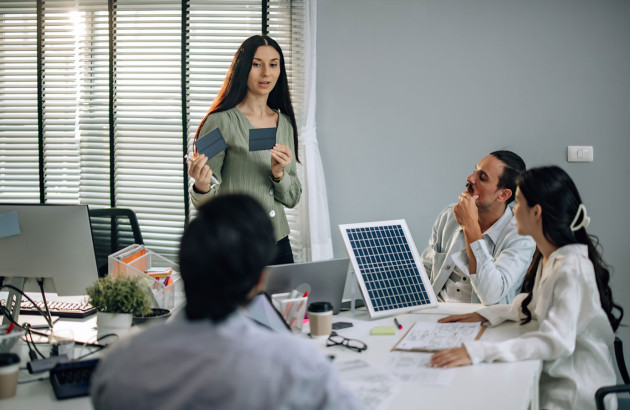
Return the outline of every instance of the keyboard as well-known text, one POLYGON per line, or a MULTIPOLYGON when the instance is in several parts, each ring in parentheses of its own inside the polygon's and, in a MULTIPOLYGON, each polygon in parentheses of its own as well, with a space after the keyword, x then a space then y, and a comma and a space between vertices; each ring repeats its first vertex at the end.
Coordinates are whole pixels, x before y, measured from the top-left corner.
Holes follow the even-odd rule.
POLYGON ((89 360, 73 362, 66 362, 57 364, 50 372, 50 381, 54 391, 55 395, 58 400, 84 396, 89 395, 92 375, 100 359, 89 360))
MULTIPOLYGON (((71 301, 48 299, 47 300, 48 307, 51 315, 63 318, 83 318, 95 313, 97 310, 84 300, 80 301, 71 301)), ((32 303, 23 297, 20 306, 20 315, 40 315, 39 311, 34 307, 32 303)), ((44 312, 46 312, 43 301, 35 300, 37 306, 44 312)), ((0 299, 0 303, 6 307, 6 299, 0 299)))

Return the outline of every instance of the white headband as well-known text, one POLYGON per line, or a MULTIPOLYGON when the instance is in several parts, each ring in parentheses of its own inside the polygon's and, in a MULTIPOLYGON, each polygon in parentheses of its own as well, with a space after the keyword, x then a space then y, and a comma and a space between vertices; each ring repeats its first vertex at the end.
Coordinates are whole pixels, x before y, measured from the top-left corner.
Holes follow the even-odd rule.
POLYGON ((576 231, 582 228, 587 228, 590 223, 590 217, 588 217, 586 208, 584 204, 580 204, 577 211, 575 216, 570 226, 570 229, 575 232, 576 231), (579 217, 581 211, 584 215, 580 224, 576 225, 576 223, 579 217))

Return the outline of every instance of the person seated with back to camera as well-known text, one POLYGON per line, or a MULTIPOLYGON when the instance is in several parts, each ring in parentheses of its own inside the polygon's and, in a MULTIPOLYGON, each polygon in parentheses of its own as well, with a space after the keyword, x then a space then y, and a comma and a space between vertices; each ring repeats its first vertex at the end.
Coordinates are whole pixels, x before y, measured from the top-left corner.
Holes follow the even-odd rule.
POLYGON ((197 217, 187 226, 181 239, 179 261, 186 297, 186 306, 170 322, 149 328, 135 336, 119 341, 97 367, 92 384, 91 399, 96 409, 323 409, 364 409, 355 396, 343 387, 332 364, 315 346, 290 334, 274 332, 254 323, 240 309, 264 288, 265 277, 263 270, 275 257, 277 247, 271 222, 263 209, 255 199, 241 194, 225 194, 212 199, 200 207, 197 217))
MULTIPOLYGON (((516 297, 512 305, 487 306, 474 313, 445 317, 438 322, 488 322, 492 327, 507 320, 518 321, 524 324, 536 318, 539 329, 523 333, 519 337, 501 342, 474 341, 465 343, 463 347, 445 350, 434 354, 430 363, 435 367, 450 367, 482 362, 540 359, 544 362, 540 381, 540 409, 595 409, 594 395, 599 387, 617 383, 610 350, 614 339, 614 333, 623 318, 623 309, 614 303, 609 283, 610 275, 597 248, 597 238, 589 236, 586 229, 590 221, 577 189, 568 174, 557 166, 529 169, 518 182, 515 211, 518 232, 523 235, 531 235, 535 240, 537 248, 525 281, 523 292, 516 297)), ((616 402, 614 395, 608 395, 606 409, 614 409, 616 402)))
POLYGON ((508 206, 514 199, 517 178, 526 168, 523 160, 514 152, 502 150, 492 152, 477 163, 475 171, 467 177, 466 191, 461 194, 458 202, 444 208, 434 223, 428 244, 421 257, 425 268, 439 301, 449 302, 493 304, 509 304, 520 290, 535 248, 534 242, 530 236, 522 236, 517 233, 512 208, 508 206))

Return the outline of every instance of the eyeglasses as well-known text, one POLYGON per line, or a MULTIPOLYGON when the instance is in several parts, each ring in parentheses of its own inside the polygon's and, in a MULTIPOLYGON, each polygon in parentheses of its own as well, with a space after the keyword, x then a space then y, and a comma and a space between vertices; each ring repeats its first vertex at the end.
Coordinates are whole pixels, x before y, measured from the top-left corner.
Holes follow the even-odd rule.
POLYGON ((327 341, 327 347, 335 346, 340 345, 352 350, 359 352, 365 351, 367 349, 367 345, 363 342, 356 339, 352 339, 346 338, 337 334, 336 332, 332 332, 327 341))

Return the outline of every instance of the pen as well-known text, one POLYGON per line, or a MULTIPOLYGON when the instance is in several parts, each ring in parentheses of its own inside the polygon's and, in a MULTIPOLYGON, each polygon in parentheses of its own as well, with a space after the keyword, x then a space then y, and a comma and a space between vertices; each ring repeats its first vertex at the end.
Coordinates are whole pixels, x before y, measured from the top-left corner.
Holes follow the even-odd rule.
POLYGON ((11 333, 15 325, 15 322, 11 322, 9 325, 6 333, 7 335, 11 333))
MULTIPOLYGON (((195 156, 194 154, 187 154, 183 157, 188 161, 193 161, 195 156)), ((216 179, 214 175, 211 176, 211 181, 213 185, 218 185, 220 184, 218 180, 216 179)))
POLYGON ((402 326, 397 319, 398 318, 394 318, 395 325, 397 326, 399 330, 402 330, 402 326))
MULTIPOLYGON (((301 301, 300 301, 297 308, 297 312, 300 312, 303 307, 305 301, 303 300, 301 301)), ((308 294, 309 291, 307 289, 301 297, 303 298, 307 298, 308 294)))

